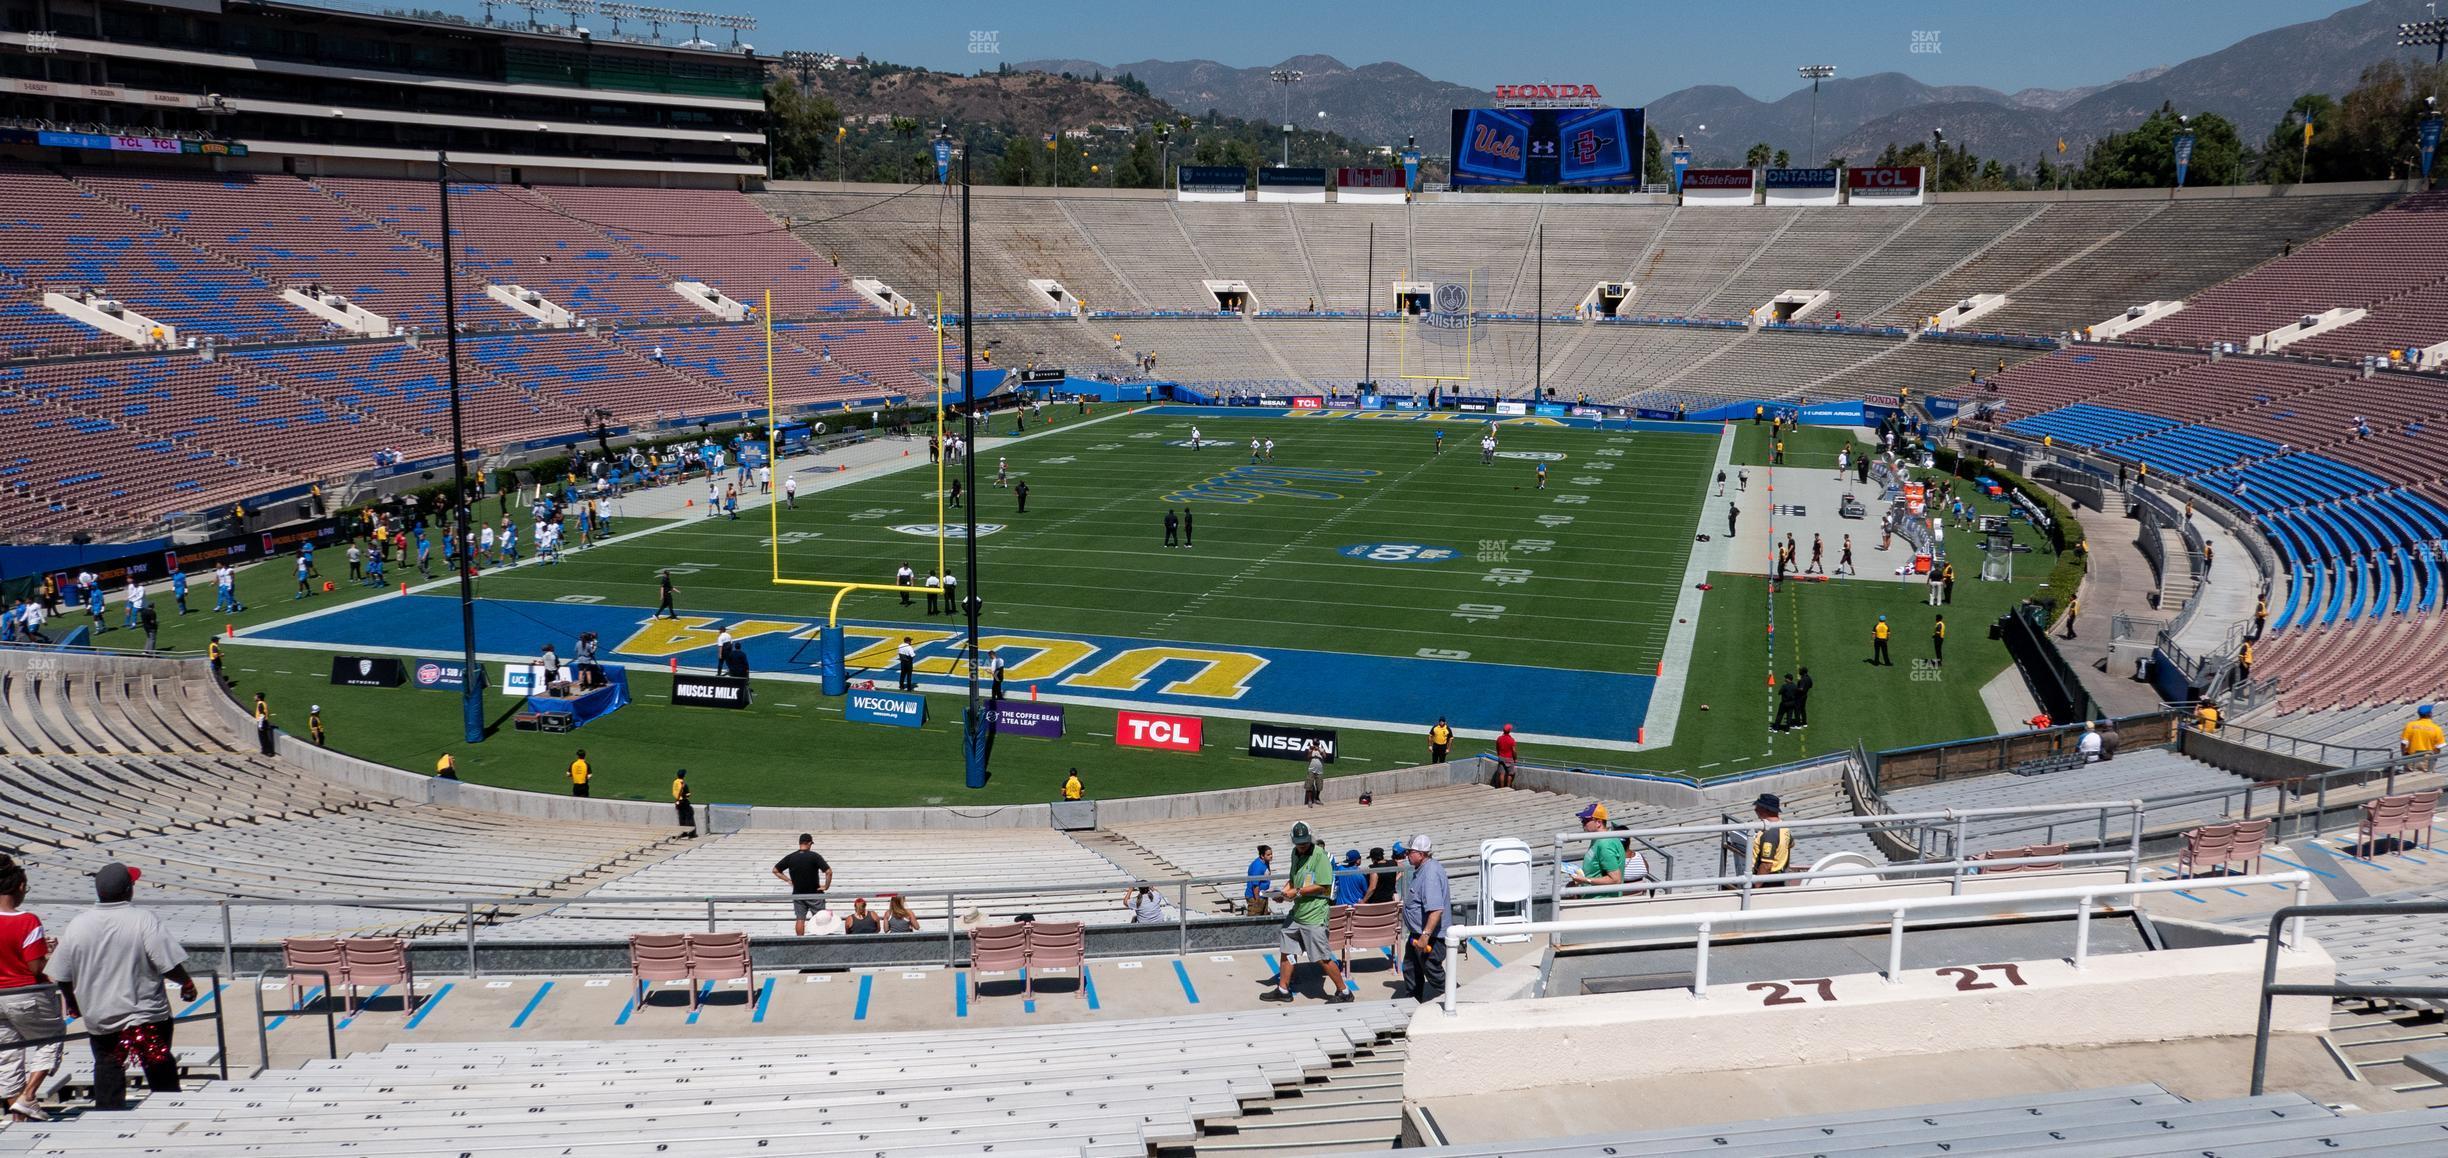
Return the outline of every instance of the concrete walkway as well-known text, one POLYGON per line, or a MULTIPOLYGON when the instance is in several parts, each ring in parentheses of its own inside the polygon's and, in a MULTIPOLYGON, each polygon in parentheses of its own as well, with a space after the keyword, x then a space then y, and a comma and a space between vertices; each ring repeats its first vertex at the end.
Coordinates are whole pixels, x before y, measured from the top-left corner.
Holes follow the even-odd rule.
POLYGON ((2080 591, 2081 607, 2074 639, 2065 639, 2061 629, 2053 635, 2057 648, 2078 675, 2100 711, 2116 717, 2157 711, 2161 701, 2152 685, 2132 679, 2136 663, 2150 656, 2155 647, 2154 631, 2123 642, 2111 640, 2111 620, 2120 613, 2145 621, 2172 619, 2174 608, 2163 612, 2150 602, 2158 583, 2139 544, 2140 523, 2121 514, 2122 498, 2112 494, 2110 503, 2117 513, 2091 511, 2069 505, 2090 549, 2089 569, 2080 591))

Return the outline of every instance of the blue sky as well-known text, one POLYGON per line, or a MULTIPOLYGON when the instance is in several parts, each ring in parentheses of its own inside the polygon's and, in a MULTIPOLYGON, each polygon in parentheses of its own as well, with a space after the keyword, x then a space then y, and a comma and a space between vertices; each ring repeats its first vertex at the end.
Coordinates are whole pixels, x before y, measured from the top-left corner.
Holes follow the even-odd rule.
POLYGON ((790 3, 752 6, 763 24, 753 39, 766 52, 795 48, 865 54, 905 64, 964 72, 994 61, 1064 58, 1104 61, 1206 58, 1241 67, 1271 65, 1293 55, 1323 52, 1353 65, 1394 59, 1434 77, 1480 87, 1542 81, 1594 82, 1611 101, 1633 105, 1692 84, 1728 84, 1765 100, 1798 88, 1795 65, 1829 62, 1851 77, 1896 70, 1932 84, 1978 84, 2006 91, 2102 84, 2151 66, 2174 64, 2268 29, 2320 18, 2349 5, 2335 0, 1960 0, 1947 3, 1858 0, 1788 4, 1666 3, 1554 4, 1552 14, 1533 17, 1518 3, 1417 0, 1399 4, 1271 0, 989 3, 939 0, 928 3, 790 3), (992 33, 1000 56, 971 53, 972 33, 992 33))

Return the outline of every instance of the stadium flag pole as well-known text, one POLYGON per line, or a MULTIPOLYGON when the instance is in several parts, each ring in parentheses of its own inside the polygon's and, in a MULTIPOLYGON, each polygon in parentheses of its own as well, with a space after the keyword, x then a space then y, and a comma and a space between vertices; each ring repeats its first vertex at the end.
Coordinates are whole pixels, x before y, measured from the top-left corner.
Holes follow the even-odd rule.
POLYGON ((935 298, 934 328, 936 335, 937 374, 937 394, 934 407, 937 474, 937 508, 936 533, 938 552, 936 574, 948 574, 946 553, 945 464, 942 452, 946 385, 947 381, 945 329, 943 321, 943 298, 939 282, 935 298))
MULTIPOLYGON (((451 414, 454 499, 458 511, 454 532, 462 545, 470 543, 470 519, 472 502, 468 493, 453 269, 447 151, 437 151, 437 180, 442 251, 442 276, 447 370, 451 414)), ((484 738, 484 682, 477 667, 473 587, 473 558, 459 557, 459 595, 465 677, 462 682, 464 741, 469 744, 481 743, 484 738)))
POLYGON ((1375 289, 1373 279, 1374 245, 1374 221, 1368 224, 1366 271, 1364 278, 1364 296, 1361 313, 1364 331, 1364 380, 1373 384, 1373 374, 1371 362, 1373 331, 1373 306, 1375 289))
MULTIPOLYGON (((773 356, 773 332, 770 287, 763 292, 762 314, 767 402, 766 470, 772 475, 781 475, 777 454, 778 428, 776 410, 776 391, 773 356)), ((772 503, 768 494, 769 524, 769 543, 771 551, 773 577, 778 580, 781 575, 779 564, 779 504, 772 503)))
POLYGON ((1537 251, 1534 308, 1534 382, 1532 400, 1534 405, 1543 399, 1543 329, 1546 312, 1544 304, 1544 245, 1543 226, 1534 227, 1534 238, 1537 251))
MULTIPOLYGON (((965 595, 968 710, 965 715, 965 782, 971 790, 985 788, 987 773, 987 730, 980 710, 978 675, 978 620, 982 600, 979 590, 976 507, 976 471, 974 454, 965 454, 963 465, 967 489, 972 497, 965 505, 965 595)), ((962 153, 961 223, 964 438, 965 446, 974 446, 976 425, 975 350, 972 329, 971 196, 970 157, 964 142, 962 153)))

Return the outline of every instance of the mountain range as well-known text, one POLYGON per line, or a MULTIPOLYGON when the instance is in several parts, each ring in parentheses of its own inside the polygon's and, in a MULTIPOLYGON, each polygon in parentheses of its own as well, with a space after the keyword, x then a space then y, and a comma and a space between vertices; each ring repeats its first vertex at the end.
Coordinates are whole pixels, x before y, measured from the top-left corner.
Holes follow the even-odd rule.
MULTIPOLYGON (((2422 0, 2372 0, 2322 18, 2253 35, 2215 52, 2097 86, 2005 92, 1978 86, 1933 86, 1895 72, 1831 79, 1820 86, 1816 135, 1822 157, 1868 158, 1888 144, 1926 140, 1932 128, 1944 127, 1950 144, 2015 163, 2043 156, 2062 138, 2075 158, 2096 138, 2133 127, 2165 103, 2185 112, 2214 112, 2235 122, 2247 143, 2260 141, 2298 96, 2311 91, 2343 95, 2367 67, 2391 53, 2415 53, 2395 46, 2397 23, 2426 18, 2422 0)), ((1303 129, 1323 126, 1359 141, 1398 145, 1414 134, 1427 151, 1443 153, 1453 108, 1488 104, 1492 93, 1440 80, 1393 61, 1352 67, 1330 56, 1306 55, 1262 68, 1237 68, 1207 60, 1100 63, 1077 60, 1029 61, 1015 68, 1079 74, 1127 72, 1146 84, 1152 95, 1194 116, 1209 110, 1272 123, 1286 116, 1286 93, 1268 75, 1276 68, 1302 72, 1287 105, 1303 129)), ((1665 140, 1684 134, 1699 165, 1737 163, 1754 141, 1789 150, 1800 164, 1809 158, 1813 136, 1810 89, 1805 85, 1773 101, 1761 101, 1729 86, 1702 85, 1678 90, 1646 103, 1649 122, 1665 140)))

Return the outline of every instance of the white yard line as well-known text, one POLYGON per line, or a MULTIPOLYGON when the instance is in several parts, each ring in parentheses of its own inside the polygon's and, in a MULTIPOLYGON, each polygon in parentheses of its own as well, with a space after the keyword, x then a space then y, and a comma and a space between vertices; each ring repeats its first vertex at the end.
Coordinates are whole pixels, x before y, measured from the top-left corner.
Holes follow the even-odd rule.
POLYGON ((1653 685, 1645 727, 1645 749, 1672 745, 1690 672, 1704 594, 1698 587, 1721 561, 1730 547, 1725 538, 1709 530, 1719 509, 1715 495, 1716 472, 1734 473, 1730 461, 1736 431, 1732 424, 1722 425, 1716 456, 1701 482, 1707 497, 1701 507, 1701 518, 1692 533, 1712 533, 1708 544, 1694 543, 1678 590, 1662 658, 1662 670, 1653 685))

